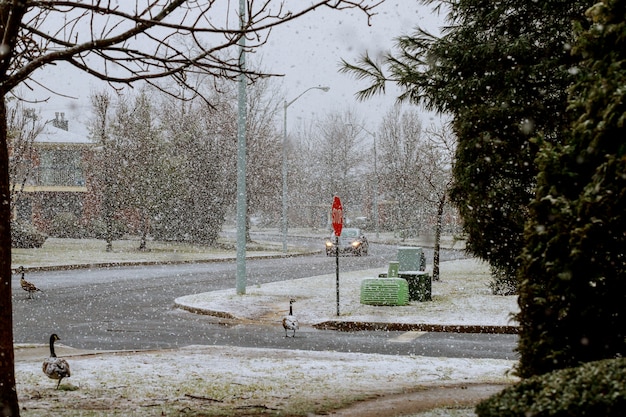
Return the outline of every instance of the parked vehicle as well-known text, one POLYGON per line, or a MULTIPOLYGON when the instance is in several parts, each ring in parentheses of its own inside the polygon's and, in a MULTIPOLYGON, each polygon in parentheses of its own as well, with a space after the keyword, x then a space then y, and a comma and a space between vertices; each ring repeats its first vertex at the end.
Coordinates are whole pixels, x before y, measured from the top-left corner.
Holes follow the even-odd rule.
POLYGON ((336 255, 338 249, 340 254, 351 254, 357 256, 368 256, 369 244, 362 230, 357 228, 344 228, 339 237, 338 248, 336 244, 336 237, 333 235, 326 239, 326 252, 327 256, 332 256, 336 255))

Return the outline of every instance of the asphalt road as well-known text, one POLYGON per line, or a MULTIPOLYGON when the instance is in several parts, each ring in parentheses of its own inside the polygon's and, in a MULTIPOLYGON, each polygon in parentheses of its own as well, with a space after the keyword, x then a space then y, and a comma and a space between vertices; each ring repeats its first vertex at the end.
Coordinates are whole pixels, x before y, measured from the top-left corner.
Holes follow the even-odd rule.
MULTIPOLYGON (((19 287, 19 277, 13 278, 14 338, 16 343, 45 343, 52 332, 58 333, 65 344, 76 348, 101 350, 174 348, 193 344, 312 350, 326 350, 403 355, 513 359, 517 336, 510 335, 383 332, 379 331, 347 333, 306 328, 301 330, 295 339, 286 339, 281 325, 243 325, 237 322, 184 312, 173 307, 173 299, 183 295, 235 287, 236 267, 234 261, 224 262, 161 266, 121 267, 101 269, 30 273, 27 278, 46 290, 30 301, 19 287)), ((323 254, 301 257, 247 260, 248 285, 333 273, 336 264, 323 254)), ((396 247, 373 244, 368 257, 341 257, 341 268, 345 271, 384 267, 395 255, 396 247)), ((443 251, 442 260, 464 257, 459 251, 443 251)))

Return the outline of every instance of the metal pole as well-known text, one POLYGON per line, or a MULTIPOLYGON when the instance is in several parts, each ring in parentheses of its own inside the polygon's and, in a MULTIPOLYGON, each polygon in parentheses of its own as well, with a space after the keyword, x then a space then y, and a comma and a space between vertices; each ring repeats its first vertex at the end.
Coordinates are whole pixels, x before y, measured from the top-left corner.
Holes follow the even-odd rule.
POLYGON ((284 102, 284 118, 283 133, 282 175, 282 214, 281 218, 282 222, 282 247, 283 253, 287 254, 287 204, 288 206, 287 197, 287 123, 287 112, 288 104, 286 100, 284 102))
POLYGON ((379 223, 378 200, 378 189, 379 183, 377 167, 377 156, 376 139, 376 135, 372 134, 374 142, 374 160, 375 180, 373 200, 373 212, 375 224, 375 234, 376 238, 379 238, 379 223))
POLYGON ((287 166, 287 108, 307 92, 314 89, 318 89, 327 92, 331 88, 318 86, 319 87, 310 87, 304 91, 294 99, 289 102, 285 99, 283 110, 284 108, 283 139, 282 172, 282 229, 282 245, 283 253, 287 254, 287 242, 288 222, 287 218, 288 208, 288 197, 287 174, 288 169, 287 166))
POLYGON ((339 278, 339 236, 336 236, 336 298, 337 316, 340 316, 340 299, 339 278))
MULTIPOLYGON (((239 66, 241 73, 239 74, 238 105, 238 139, 237 162, 237 210, 236 214, 237 232, 237 263, 236 294, 241 295, 246 293, 247 276, 246 275, 246 236, 247 214, 246 168, 246 133, 247 107, 245 65, 245 36, 243 33, 238 42, 240 51, 239 62, 239 66)), ((240 0, 239 4, 240 22, 240 29, 244 30, 244 22, 246 11, 246 0, 240 0)))

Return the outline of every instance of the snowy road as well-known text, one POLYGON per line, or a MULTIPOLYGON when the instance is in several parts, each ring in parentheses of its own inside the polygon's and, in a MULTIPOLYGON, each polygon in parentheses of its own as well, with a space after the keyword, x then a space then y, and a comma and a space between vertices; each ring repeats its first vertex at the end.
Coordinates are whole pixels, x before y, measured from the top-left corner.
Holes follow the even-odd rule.
MULTIPOLYGON (((517 337, 509 335, 467 335, 430 333, 415 335, 392 332, 374 332, 342 333, 305 328, 296 340, 285 340, 281 326, 242 324, 184 312, 171 307, 174 299, 183 295, 233 287, 235 280, 235 262, 197 264, 32 273, 28 276, 46 291, 33 300, 28 300, 19 288, 14 291, 14 334, 16 343, 43 343, 53 331, 61 335, 64 344, 77 348, 90 349, 153 349, 179 347, 195 344, 298 349, 302 350, 333 351, 452 357, 514 359, 512 351, 517 337)), ((333 272, 334 264, 325 255, 281 259, 251 260, 247 262, 248 286, 333 272)), ((360 258, 341 257, 342 269, 361 270, 385 265, 395 249, 373 244, 371 256, 360 258)), ((459 257, 458 253, 451 252, 443 256, 459 257)))

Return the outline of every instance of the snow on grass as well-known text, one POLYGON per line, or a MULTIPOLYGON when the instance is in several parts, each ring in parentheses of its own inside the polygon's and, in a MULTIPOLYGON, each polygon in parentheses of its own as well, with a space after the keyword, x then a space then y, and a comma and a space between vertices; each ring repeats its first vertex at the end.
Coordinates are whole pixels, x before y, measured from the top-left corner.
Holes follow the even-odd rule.
POLYGON ((45 377, 41 370, 41 361, 29 360, 15 363, 20 401, 24 416, 76 416, 80 415, 109 416, 115 415, 136 416, 173 415, 201 411, 203 415, 234 415, 262 413, 297 415, 320 413, 375 395, 419 390, 425 386, 459 383, 480 382, 510 383, 515 380, 507 374, 513 365, 513 361, 486 359, 453 359, 370 354, 224 347, 220 346, 190 346, 183 349, 136 353, 111 353, 66 357, 71 365, 72 377, 63 381, 60 391, 54 389, 56 382, 45 377))
MULTIPOLYGON (((12 253, 12 268, 23 266, 27 268, 56 267, 67 265, 115 264, 134 263, 154 263, 197 262, 211 260, 230 259, 234 258, 234 250, 229 243, 212 247, 173 242, 148 241, 148 250, 139 250, 139 240, 115 240, 112 245, 114 250, 106 252, 106 241, 97 239, 90 239, 48 238, 42 248, 33 248, 25 249, 13 248, 12 253)), ((263 242, 249 246, 249 257, 266 256, 273 256, 281 253, 280 243, 263 242)))
MULTIPOLYGON (((440 280, 432 282, 432 302, 412 302, 406 306, 375 306, 360 304, 360 286, 363 279, 376 277, 386 270, 376 269, 352 272, 340 272, 340 318, 352 321, 410 323, 445 325, 484 325, 503 326, 516 324, 512 319, 512 314, 518 312, 517 296, 493 296, 488 287, 490 278, 488 265, 476 259, 465 259, 456 261, 442 262, 440 270, 440 280)), ((248 288, 245 295, 237 295, 234 289, 189 295, 175 300, 178 305, 188 309, 220 313, 244 319, 276 322, 288 311, 288 298, 295 298, 294 312, 302 324, 312 324, 336 319, 336 274, 329 274, 315 277, 265 284, 248 288)))

